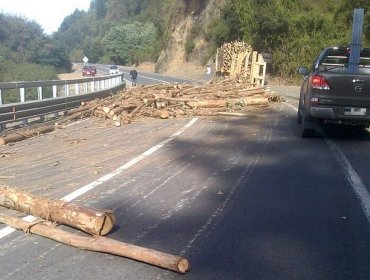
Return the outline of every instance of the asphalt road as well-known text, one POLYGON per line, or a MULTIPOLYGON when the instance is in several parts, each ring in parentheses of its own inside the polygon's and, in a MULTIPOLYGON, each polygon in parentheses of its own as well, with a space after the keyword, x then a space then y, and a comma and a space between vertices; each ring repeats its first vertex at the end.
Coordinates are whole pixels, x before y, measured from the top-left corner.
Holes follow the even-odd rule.
MULTIPOLYGON (((204 80, 198 80, 190 79, 185 77, 183 78, 164 76, 154 73, 143 73, 139 71, 138 74, 137 81, 137 85, 148 85, 162 83, 174 83, 185 84, 183 83, 190 84, 201 84, 205 82, 204 80)), ((131 86, 131 80, 130 71, 134 68, 124 66, 120 66, 119 69, 121 73, 124 73, 124 80, 125 78, 127 84, 131 86)), ((96 65, 97 69, 97 71, 101 73, 102 74, 109 74, 109 66, 107 65, 96 65)))
MULTIPOLYGON (((303 139, 298 136, 298 127, 296 123, 297 87, 273 87, 285 97, 288 102, 275 104, 268 108, 249 110, 249 117, 238 118, 226 117, 159 120, 140 122, 119 128, 107 127, 103 121, 91 119, 69 125, 65 129, 0 148, 0 183, 21 188, 34 193, 60 198, 89 185, 92 189, 76 197, 73 202, 97 208, 112 209, 118 221, 109 238, 187 257, 191 264, 191 271, 183 275, 131 260, 106 254, 84 251, 33 235, 26 235, 22 232, 4 233, 7 228, 0 224, 0 279, 264 279, 370 279, 370 212, 369 185, 370 135, 368 131, 343 131, 334 127, 323 128, 313 139, 303 139)), ((0 213, 12 211, 0 209, 0 213)))

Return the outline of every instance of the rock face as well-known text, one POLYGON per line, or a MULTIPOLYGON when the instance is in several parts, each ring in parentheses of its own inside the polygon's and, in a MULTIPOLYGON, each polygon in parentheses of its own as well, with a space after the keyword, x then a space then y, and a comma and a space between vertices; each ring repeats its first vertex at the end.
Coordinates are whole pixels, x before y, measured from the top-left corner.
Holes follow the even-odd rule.
POLYGON ((204 60, 207 44, 205 40, 202 36, 202 32, 193 32, 196 30, 205 29, 214 20, 220 17, 220 9, 226 1, 224 0, 205 0, 201 1, 191 0, 183 0, 181 5, 179 7, 176 16, 174 16, 171 25, 171 29, 170 39, 165 50, 163 50, 158 60, 156 67, 156 71, 164 74, 168 73, 195 78, 201 78, 205 72, 206 66, 204 64, 204 60), (189 37, 191 37, 194 44, 194 47, 190 55, 186 51, 186 44, 189 37))

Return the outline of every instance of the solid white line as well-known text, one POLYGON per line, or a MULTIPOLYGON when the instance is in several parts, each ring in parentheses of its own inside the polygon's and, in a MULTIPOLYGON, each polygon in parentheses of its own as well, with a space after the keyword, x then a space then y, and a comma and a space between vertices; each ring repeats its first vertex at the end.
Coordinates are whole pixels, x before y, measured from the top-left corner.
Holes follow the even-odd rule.
POLYGON ((298 109, 294 106, 288 103, 283 103, 288 106, 297 112, 298 112, 298 109))
MULTIPOLYGON (((93 182, 92 182, 69 194, 63 197, 61 200, 69 202, 86 193, 87 192, 104 183, 143 160, 158 150, 166 144, 171 141, 177 136, 181 134, 194 124, 199 118, 194 118, 178 131, 165 140, 144 152, 140 155, 134 158, 125 164, 119 167, 111 173, 107 174, 93 182)), ((0 240, 16 230, 8 226, 0 230, 0 240)), ((28 221, 32 221, 36 219, 35 217, 31 216, 27 216, 22 220, 28 221)))
POLYGON ((359 176, 355 171, 344 154, 338 146, 330 139, 324 136, 324 138, 331 151, 335 158, 342 168, 344 173, 346 176, 347 180, 355 192, 358 199, 361 205, 363 211, 366 216, 368 222, 370 225, 370 195, 366 187, 359 176))
MULTIPOLYGON (((330 139, 326 137, 323 131, 319 131, 323 136, 325 141, 332 153, 334 157, 341 167, 346 177, 348 182, 354 191, 358 199, 369 224, 370 224, 370 196, 369 192, 367 188, 363 182, 360 177, 353 168, 345 155, 339 147, 330 139)), ((298 109, 288 103, 284 103, 293 109, 298 112, 298 109)))

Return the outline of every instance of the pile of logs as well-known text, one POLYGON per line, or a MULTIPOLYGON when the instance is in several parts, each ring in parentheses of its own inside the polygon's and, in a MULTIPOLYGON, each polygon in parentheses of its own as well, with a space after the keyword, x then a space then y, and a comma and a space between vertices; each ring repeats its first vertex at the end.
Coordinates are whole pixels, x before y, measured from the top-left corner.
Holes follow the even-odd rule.
POLYGON ((280 97, 269 92, 263 88, 247 87, 243 80, 244 78, 237 79, 223 80, 221 82, 213 81, 209 84, 200 86, 193 85, 165 84, 161 84, 132 87, 121 93, 113 97, 104 99, 99 101, 95 100, 89 103, 82 104, 81 107, 73 112, 69 112, 72 119, 76 117, 80 118, 87 114, 108 120, 115 126, 119 126, 130 123, 139 118, 158 118, 162 119, 182 117, 219 115, 220 112, 234 112, 242 109, 247 106, 268 106, 269 102, 279 101, 280 97))
POLYGON ((216 72, 223 76, 230 76, 232 77, 243 73, 244 77, 248 77, 250 74, 249 59, 252 52, 252 47, 244 42, 234 41, 235 42, 226 43, 221 46, 217 51, 216 58, 216 72))
POLYGON ((220 80, 214 80, 204 85, 178 84, 166 84, 144 85, 129 88, 119 93, 114 96, 103 99, 96 99, 89 102, 82 103, 80 107, 67 111, 66 116, 60 119, 54 124, 44 125, 40 127, 31 129, 23 129, 13 133, 0 137, 0 145, 4 145, 9 143, 19 141, 34 136, 52 131, 57 127, 66 123, 79 119, 92 116, 105 119, 113 125, 118 127, 127 124, 131 123, 137 119, 150 118, 158 118, 162 119, 183 117, 225 115, 227 113, 236 116, 241 116, 239 111, 251 106, 267 106, 271 102, 281 101, 281 96, 272 93, 262 87, 255 87, 251 86, 247 77, 239 76, 240 77, 220 80))

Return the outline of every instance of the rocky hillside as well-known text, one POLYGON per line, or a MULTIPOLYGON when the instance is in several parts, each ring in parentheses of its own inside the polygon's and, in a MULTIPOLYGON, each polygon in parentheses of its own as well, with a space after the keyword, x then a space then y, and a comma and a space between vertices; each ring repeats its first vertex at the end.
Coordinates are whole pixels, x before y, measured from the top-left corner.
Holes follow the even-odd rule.
POLYGON ((204 75, 206 66, 205 62, 212 64, 213 60, 207 57, 208 44, 204 37, 204 32, 198 32, 201 30, 205 31, 214 20, 220 17, 221 8, 224 4, 226 0, 193 1, 184 1, 184 7, 179 9, 177 15, 171 23, 170 36, 169 40, 165 48, 161 53, 156 66, 156 71, 166 74, 180 75, 184 75, 188 77, 199 78, 204 75), (191 39, 192 45, 191 52, 187 51, 187 45, 191 39))

